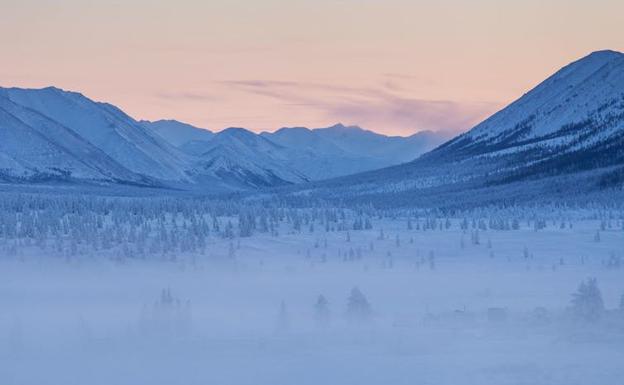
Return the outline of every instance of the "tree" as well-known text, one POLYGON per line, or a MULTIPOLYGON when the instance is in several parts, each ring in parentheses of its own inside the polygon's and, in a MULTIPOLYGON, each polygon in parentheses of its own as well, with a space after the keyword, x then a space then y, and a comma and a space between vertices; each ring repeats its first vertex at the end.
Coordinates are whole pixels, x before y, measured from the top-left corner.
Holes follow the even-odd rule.
POLYGON ((370 305, 365 295, 355 286, 351 291, 347 301, 347 315, 350 321, 360 322, 368 320, 372 314, 372 310, 370 305))
POLYGON ((322 327, 326 327, 329 323, 330 314, 329 309, 329 303, 327 299, 323 295, 319 295, 316 302, 314 306, 315 316, 315 320, 318 326, 322 327))
POLYGON ((572 306, 571 308, 573 315, 581 320, 589 322, 593 322, 600 318, 600 317, 604 311, 604 304, 601 292, 598 287, 596 278, 589 278, 585 281, 581 282, 576 293, 572 293, 572 306))
POLYGON ((430 270, 435 270, 435 255, 432 249, 429 251, 428 260, 430 270))

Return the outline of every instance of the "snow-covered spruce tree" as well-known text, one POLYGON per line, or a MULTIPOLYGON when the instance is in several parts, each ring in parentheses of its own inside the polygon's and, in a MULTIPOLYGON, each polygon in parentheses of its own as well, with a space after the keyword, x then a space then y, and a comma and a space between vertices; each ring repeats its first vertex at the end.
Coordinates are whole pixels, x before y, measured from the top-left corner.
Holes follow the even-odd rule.
POLYGON ((349 321, 359 323, 369 320, 372 315, 372 310, 370 305, 365 295, 355 286, 351 291, 349 296, 347 300, 347 316, 349 321))
POLYGON ((435 270, 435 265, 436 267, 435 260, 435 255, 433 250, 431 250, 429 251, 428 260, 430 270, 435 270))
POLYGON ((154 334, 160 338, 179 337, 189 332, 191 322, 190 301, 186 301, 185 305, 177 298, 172 295, 171 290, 168 288, 162 290, 159 299, 154 303, 151 314, 144 305, 141 312, 140 319, 140 323, 141 331, 154 334))
POLYGON ((598 287, 596 278, 589 278, 585 281, 581 282, 576 292, 572 294, 571 307, 572 315, 579 320, 586 322, 595 322, 601 317, 604 311, 604 304, 601 292, 598 287))
POLYGON ((314 306, 314 316, 316 324, 320 327, 324 327, 328 326, 330 319, 329 303, 325 296, 324 297, 321 293, 318 297, 316 302, 314 306))

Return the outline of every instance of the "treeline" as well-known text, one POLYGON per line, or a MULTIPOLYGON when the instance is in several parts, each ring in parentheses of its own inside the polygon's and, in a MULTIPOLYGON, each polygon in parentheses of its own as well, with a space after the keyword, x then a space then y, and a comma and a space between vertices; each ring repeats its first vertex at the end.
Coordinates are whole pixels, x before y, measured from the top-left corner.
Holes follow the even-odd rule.
POLYGON ((461 229, 509 231, 530 228, 536 231, 552 226, 559 228, 571 228, 575 220, 582 218, 600 220, 600 230, 624 227, 624 211, 592 205, 582 208, 551 205, 524 207, 487 207, 462 211, 425 210, 415 209, 389 210, 377 209, 372 206, 332 207, 322 202, 305 207, 292 207, 280 199, 252 199, 221 200, 183 197, 153 197, 143 198, 25 194, 2 194, 0 201, 0 255, 13 256, 29 249, 38 249, 52 255, 70 256, 105 254, 125 258, 145 258, 152 255, 170 259, 185 253, 207 254, 211 240, 243 238, 264 234, 276 237, 283 233, 299 233, 364 231, 382 227, 381 223, 387 221, 403 221, 407 230, 422 231, 461 229))

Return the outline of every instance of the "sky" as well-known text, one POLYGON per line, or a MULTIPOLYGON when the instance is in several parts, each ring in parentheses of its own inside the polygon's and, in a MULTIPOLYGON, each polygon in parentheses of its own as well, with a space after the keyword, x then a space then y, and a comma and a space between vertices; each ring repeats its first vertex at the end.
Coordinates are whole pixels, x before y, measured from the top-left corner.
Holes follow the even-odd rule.
POLYGON ((134 0, 118 1, 60 0, 0 0, 0 87, 43 87, 51 85, 85 94, 92 99, 113 103, 136 119, 175 119, 215 131, 232 126, 271 131, 286 126, 324 127, 339 122, 358 125, 384 134, 407 135, 424 130, 463 132, 518 97, 564 65, 598 49, 624 50, 624 0, 279 0, 134 0))

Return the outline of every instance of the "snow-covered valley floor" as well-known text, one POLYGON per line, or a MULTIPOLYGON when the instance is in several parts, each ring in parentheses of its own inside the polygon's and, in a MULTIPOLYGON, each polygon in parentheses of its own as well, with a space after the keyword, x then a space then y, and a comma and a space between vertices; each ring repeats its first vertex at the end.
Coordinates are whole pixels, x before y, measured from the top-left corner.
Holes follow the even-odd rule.
POLYGON ((445 230, 408 230, 404 219, 376 221, 372 230, 316 232, 283 230, 278 237, 260 233, 246 238, 212 239, 203 255, 179 254, 174 260, 106 259, 85 256, 53 257, 26 252, 0 258, 0 383, 5 385, 188 384, 340 384, 437 384, 618 385, 624 377, 624 244, 624 232, 618 222, 601 231, 601 221, 583 220, 551 224, 537 232, 522 222, 520 230, 461 230, 459 218, 445 230), (588 310, 584 319, 572 305, 572 295, 589 277, 595 277, 606 309, 588 310))

